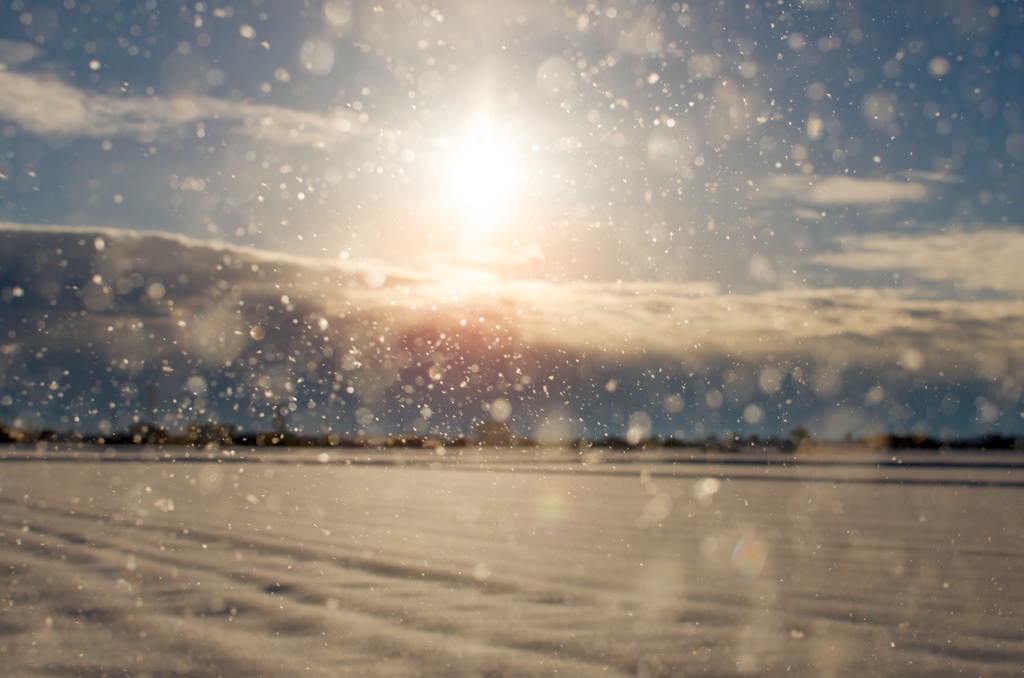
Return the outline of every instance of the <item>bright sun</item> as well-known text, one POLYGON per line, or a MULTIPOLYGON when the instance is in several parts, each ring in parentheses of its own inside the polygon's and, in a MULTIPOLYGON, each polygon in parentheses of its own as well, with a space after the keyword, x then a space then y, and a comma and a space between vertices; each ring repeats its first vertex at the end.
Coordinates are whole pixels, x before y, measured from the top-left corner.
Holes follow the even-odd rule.
POLYGON ((517 171, 513 156, 507 144, 503 144, 488 131, 478 131, 470 136, 454 151, 449 169, 448 192, 453 206, 465 221, 467 228, 474 230, 490 228, 504 212, 514 192, 517 179, 517 171))

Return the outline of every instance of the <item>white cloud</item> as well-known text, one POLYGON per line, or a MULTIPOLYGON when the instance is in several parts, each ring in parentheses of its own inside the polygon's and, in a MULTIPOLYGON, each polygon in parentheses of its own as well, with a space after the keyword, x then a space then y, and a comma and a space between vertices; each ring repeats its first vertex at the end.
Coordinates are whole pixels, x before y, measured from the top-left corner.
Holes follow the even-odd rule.
POLYGON ((365 132, 365 126, 349 111, 326 115, 277 106, 199 96, 170 98, 118 96, 87 92, 61 81, 50 75, 0 71, 0 90, 5 94, 0 100, 0 118, 14 122, 27 131, 45 136, 101 138, 115 136, 131 136, 147 139, 183 134, 185 125, 202 121, 219 121, 230 124, 237 133, 290 146, 329 146, 341 143, 365 132))
POLYGON ((841 205, 888 206, 904 203, 924 203, 934 196, 934 177, 914 174, 904 179, 862 179, 840 176, 771 175, 759 183, 756 189, 756 195, 768 199, 794 199, 805 204, 825 207, 841 205))
POLYGON ((958 184, 963 183, 962 178, 947 173, 934 171, 914 170, 906 170, 899 173, 899 176, 911 180, 941 184, 958 184))
POLYGON ((897 272, 906 280, 912 278, 933 283, 952 283, 962 290, 991 291, 1024 297, 1024 279, 1019 274, 1020 261, 1024 261, 1024 232, 1019 230, 990 228, 971 232, 959 231, 918 235, 880 234, 846 236, 840 239, 841 251, 817 254, 811 261, 821 265, 860 271, 876 271, 897 272))
POLYGON ((4 70, 7 67, 16 66, 30 61, 38 56, 40 52, 39 48, 30 43, 0 39, 0 70, 4 70))

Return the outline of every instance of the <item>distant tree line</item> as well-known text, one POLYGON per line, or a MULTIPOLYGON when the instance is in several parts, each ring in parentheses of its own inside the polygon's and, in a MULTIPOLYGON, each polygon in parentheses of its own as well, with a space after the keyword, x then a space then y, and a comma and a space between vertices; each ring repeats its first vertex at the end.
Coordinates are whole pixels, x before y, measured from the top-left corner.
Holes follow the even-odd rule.
POLYGON ((280 428, 270 431, 246 431, 234 426, 210 422, 195 422, 183 433, 173 434, 161 426, 140 422, 123 431, 106 434, 13 429, 0 422, 0 443, 64 442, 109 445, 180 445, 198 447, 236 446, 241 447, 329 447, 386 449, 391 448, 454 448, 477 447, 508 448, 565 447, 577 450, 600 449, 626 452, 653 449, 681 449, 738 452, 748 449, 773 449, 783 452, 801 452, 825 445, 840 445, 892 450, 944 450, 971 449, 1024 451, 1024 435, 989 433, 973 437, 941 440, 926 435, 889 433, 858 438, 850 436, 841 441, 815 441, 806 427, 797 427, 787 436, 762 436, 757 434, 701 437, 692 439, 652 436, 637 440, 611 435, 593 439, 579 438, 566 441, 544 442, 515 434, 505 423, 487 422, 478 425, 473 435, 462 434, 446 437, 413 434, 378 437, 362 436, 343 436, 332 433, 300 434, 280 428))

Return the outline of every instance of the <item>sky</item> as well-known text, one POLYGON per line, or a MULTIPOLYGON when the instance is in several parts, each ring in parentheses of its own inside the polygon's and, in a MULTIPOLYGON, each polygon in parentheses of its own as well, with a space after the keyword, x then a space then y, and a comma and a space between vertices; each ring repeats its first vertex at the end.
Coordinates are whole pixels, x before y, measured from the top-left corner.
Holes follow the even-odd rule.
MULTIPOLYGON (((112 247, 88 252, 90 266, 108 266, 113 252, 131 253, 137 264, 201 278, 195 267, 230 252, 291 277, 293 268, 346 273, 343 290, 302 287, 303 300, 328 320, 378 322, 398 336, 480 330, 498 347, 490 385, 447 406, 459 427, 498 411, 523 433, 662 433, 785 432, 798 424, 830 437, 881 430, 953 435, 1024 429, 1024 308, 1017 264, 1024 254, 1024 88, 1024 5, 1018 2, 529 2, 84 2, 13 2, 0 9, 0 215, 7 233, 3 312, 9 325, 24 324, 32 298, 57 314, 55 297, 30 293, 41 270, 17 268, 13 262, 84 229, 112 247), (186 243, 193 260, 154 261, 154 250, 138 243, 186 243), (528 388, 512 398, 497 384, 528 363, 536 368, 528 388), (561 400, 535 389, 546 378, 561 400)), ((38 364, 8 359, 6 417, 73 423, 32 392, 55 366, 44 356, 38 364)), ((351 406, 374 412, 372 429, 431 428, 442 416, 409 418, 373 388, 351 406)), ((19 355, 32 343, 21 330, 8 330, 5 356, 19 355)), ((64 281, 59 287, 84 305, 83 288, 64 281)), ((248 278, 237 282, 241 301, 260 284, 248 278)), ((197 373, 226 368, 212 353, 197 373)), ((99 421, 112 403, 91 403, 99 421)), ((415 387, 401 374, 388 387, 415 387)), ((121 294, 114 278, 97 282, 121 294)), ((233 308, 250 326, 260 319, 233 308)), ((359 343, 342 331, 334 341, 359 343)), ((466 367, 484 362, 461 354, 466 367)))

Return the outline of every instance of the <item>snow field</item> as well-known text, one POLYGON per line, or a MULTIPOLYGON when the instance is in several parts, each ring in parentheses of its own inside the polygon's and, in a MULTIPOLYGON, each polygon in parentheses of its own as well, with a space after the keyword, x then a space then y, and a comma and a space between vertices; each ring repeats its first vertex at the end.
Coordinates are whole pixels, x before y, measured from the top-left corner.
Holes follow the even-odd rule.
POLYGON ((1017 520, 1024 503, 1020 471, 989 471, 993 484, 960 485, 931 469, 904 473, 907 484, 872 482, 861 471, 819 470, 813 479, 786 475, 729 479, 730 468, 708 464, 698 469, 639 465, 606 473, 539 465, 526 472, 439 466, 32 462, 4 463, 0 477, 0 670, 3 675, 372 675, 875 675, 1017 674, 1024 665, 1023 579, 1024 529, 1017 520))

